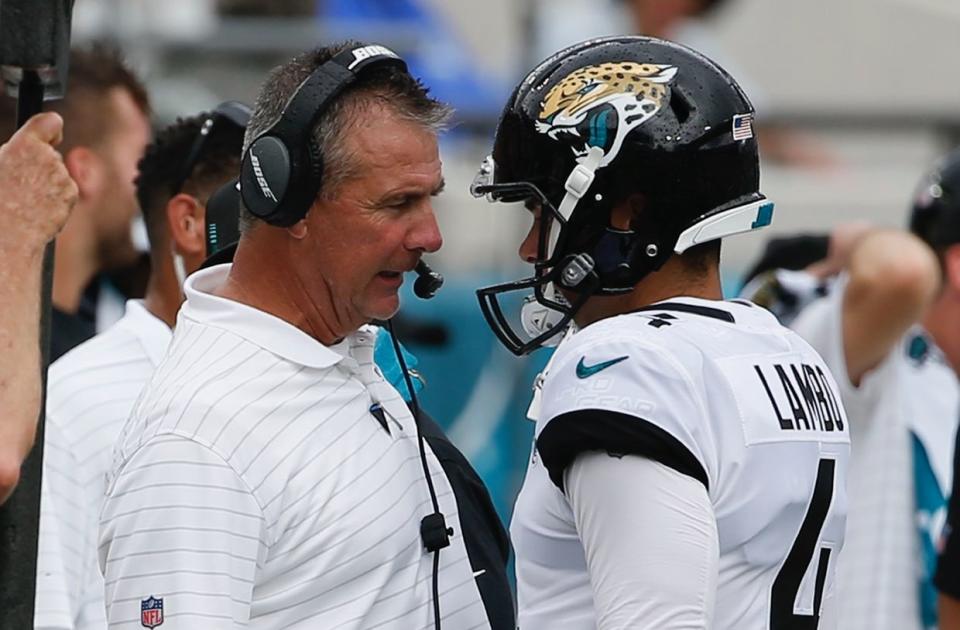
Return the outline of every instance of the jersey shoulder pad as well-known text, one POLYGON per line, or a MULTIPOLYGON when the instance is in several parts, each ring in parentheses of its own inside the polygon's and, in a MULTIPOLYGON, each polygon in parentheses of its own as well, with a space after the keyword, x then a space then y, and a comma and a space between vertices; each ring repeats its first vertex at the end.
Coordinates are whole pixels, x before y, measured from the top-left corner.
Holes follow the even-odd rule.
POLYGON ((631 322, 606 322, 585 329, 562 344, 544 381, 542 413, 537 425, 537 448, 555 483, 561 485, 563 471, 579 453, 588 450, 604 450, 617 454, 635 454, 653 458, 707 483, 705 462, 710 448, 702 403, 689 371, 678 358, 650 339, 631 322))

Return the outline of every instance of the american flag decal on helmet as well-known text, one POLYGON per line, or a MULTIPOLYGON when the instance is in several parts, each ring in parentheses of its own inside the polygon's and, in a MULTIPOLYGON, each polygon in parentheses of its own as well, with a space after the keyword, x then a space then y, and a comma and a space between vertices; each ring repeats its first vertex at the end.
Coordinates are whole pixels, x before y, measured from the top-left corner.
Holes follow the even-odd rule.
POLYGON ((163 599, 151 596, 141 601, 141 626, 152 629, 163 624, 164 620, 164 614, 163 599))
POLYGON ((735 115, 733 118, 732 131, 734 141, 750 139, 754 136, 753 129, 753 114, 744 114, 740 115, 735 115))

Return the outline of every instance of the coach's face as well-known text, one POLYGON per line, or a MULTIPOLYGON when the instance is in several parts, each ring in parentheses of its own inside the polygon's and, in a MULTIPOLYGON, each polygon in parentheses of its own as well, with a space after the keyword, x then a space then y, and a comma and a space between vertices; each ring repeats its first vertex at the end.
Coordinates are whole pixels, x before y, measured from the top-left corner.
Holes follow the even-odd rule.
POLYGON ((319 198, 303 221, 307 234, 303 241, 305 257, 298 265, 310 269, 301 275, 309 293, 316 299, 330 298, 335 327, 345 334, 374 319, 387 319, 397 311, 399 304, 398 290, 403 282, 403 274, 413 269, 424 252, 434 252, 440 248, 442 240, 432 206, 432 198, 442 190, 443 182, 436 134, 431 130, 399 118, 387 108, 376 106, 364 112, 362 122, 353 124, 346 134, 346 154, 355 156, 357 168, 334 190, 332 200, 319 198))

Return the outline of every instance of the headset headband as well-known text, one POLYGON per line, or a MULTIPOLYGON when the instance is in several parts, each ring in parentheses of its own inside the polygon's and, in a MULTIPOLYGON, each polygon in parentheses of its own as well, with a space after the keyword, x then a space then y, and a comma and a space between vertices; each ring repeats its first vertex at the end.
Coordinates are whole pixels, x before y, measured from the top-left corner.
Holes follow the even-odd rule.
POLYGON ((289 99, 278 119, 252 142, 244 155, 241 168, 240 189, 244 205, 252 214, 273 225, 290 227, 305 216, 321 185, 323 168, 322 157, 314 144, 311 131, 316 121, 334 100, 368 68, 390 65, 405 73, 406 63, 394 52, 380 45, 364 45, 342 51, 320 66, 305 79, 289 99))

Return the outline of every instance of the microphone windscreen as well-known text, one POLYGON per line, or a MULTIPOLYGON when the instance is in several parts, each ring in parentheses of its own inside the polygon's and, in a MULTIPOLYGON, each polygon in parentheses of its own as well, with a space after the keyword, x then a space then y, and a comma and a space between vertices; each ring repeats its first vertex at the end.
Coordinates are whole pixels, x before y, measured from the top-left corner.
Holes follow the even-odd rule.
POLYGON ((440 274, 432 270, 422 258, 416 266, 415 271, 418 276, 414 283, 413 289, 416 296, 422 299, 431 299, 443 285, 444 279, 440 274))
POLYGON ((54 98, 62 96, 65 90, 70 48, 70 27, 74 0, 0 0, 0 69, 9 94, 15 97, 25 69, 36 71, 45 87, 45 98, 54 98))

